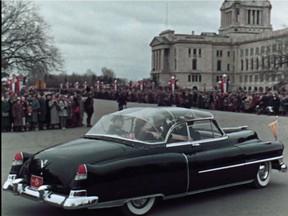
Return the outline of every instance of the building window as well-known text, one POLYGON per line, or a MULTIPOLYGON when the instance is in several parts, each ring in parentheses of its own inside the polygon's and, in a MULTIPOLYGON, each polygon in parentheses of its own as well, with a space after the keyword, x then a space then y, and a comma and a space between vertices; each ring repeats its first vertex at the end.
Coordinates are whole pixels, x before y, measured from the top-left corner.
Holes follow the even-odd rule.
POLYGON ((230 64, 227 64, 227 71, 230 71, 230 64))
POLYGON ((192 70, 197 70, 197 59, 193 59, 192 62, 192 70))
POLYGON ((254 63, 253 59, 249 60, 251 61, 251 66, 250 64, 251 70, 254 70, 254 63))
POLYGON ((244 53, 243 49, 241 49, 240 52, 240 57, 243 57, 244 53))
POLYGON ((253 75, 249 75, 249 82, 253 82, 253 75))
POLYGON ((239 82, 242 83, 243 81, 243 76, 241 74, 239 77, 239 82))
POLYGON ((245 49, 245 56, 248 56, 249 54, 249 49, 245 49))
POLYGON ((221 60, 218 60, 217 63, 217 71, 221 71, 221 60))
POLYGON ((256 70, 259 70, 259 60, 260 59, 256 58, 256 70))
POLYGON ((254 55, 254 48, 250 48, 250 56, 254 55))
POLYGON ((227 51, 227 57, 230 57, 230 51, 227 51))
POLYGON ((249 61, 250 60, 246 59, 246 71, 248 71, 249 67, 249 61))
POLYGON ((258 82, 258 78, 259 79, 257 74, 256 76, 255 74, 254 81, 257 82, 258 82))
POLYGON ((191 82, 191 75, 188 75, 188 82, 191 82))
POLYGON ((191 49, 189 47, 188 52, 188 57, 191 57, 191 49))
POLYGON ((222 57, 223 53, 222 50, 217 50, 216 53, 217 58, 218 57, 222 57))
POLYGON ((177 70, 177 61, 178 60, 174 59, 175 71, 177 70))
POLYGON ((240 8, 236 8, 236 22, 239 23, 240 15, 240 8))
POLYGON ((241 71, 245 70, 244 69, 244 62, 245 61, 241 60, 241 71))
POLYGON ((259 47, 256 47, 255 53, 257 54, 255 55, 259 55, 259 47))
POLYGON ((202 50, 200 49, 199 48, 198 53, 200 58, 201 58, 202 50))

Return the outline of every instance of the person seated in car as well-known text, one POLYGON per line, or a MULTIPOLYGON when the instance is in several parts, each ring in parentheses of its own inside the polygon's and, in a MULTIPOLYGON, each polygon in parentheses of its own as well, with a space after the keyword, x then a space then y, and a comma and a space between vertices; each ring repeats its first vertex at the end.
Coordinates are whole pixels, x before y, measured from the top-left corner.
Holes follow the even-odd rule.
POLYGON ((114 116, 112 119, 113 123, 110 127, 107 133, 110 134, 112 134, 121 136, 127 133, 123 128, 124 121, 123 117, 119 116, 114 116))
POLYGON ((159 139, 159 138, 156 134, 151 125, 146 121, 141 119, 137 119, 135 126, 135 131, 134 129, 135 134, 135 138, 142 141, 155 141, 159 139))

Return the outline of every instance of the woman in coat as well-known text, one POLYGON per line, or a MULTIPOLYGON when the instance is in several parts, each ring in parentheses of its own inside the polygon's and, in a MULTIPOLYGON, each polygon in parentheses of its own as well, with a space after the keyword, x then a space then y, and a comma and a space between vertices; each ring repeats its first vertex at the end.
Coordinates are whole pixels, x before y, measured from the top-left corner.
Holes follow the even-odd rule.
POLYGON ((22 131, 23 127, 22 121, 23 113, 23 108, 20 98, 17 98, 12 107, 12 111, 13 119, 14 130, 15 132, 19 132, 22 131))
POLYGON ((52 97, 50 101, 48 103, 50 110, 50 125, 51 129, 54 129, 59 128, 59 122, 60 124, 59 115, 59 110, 60 108, 58 102, 58 97, 57 99, 56 95, 52 95, 52 97))

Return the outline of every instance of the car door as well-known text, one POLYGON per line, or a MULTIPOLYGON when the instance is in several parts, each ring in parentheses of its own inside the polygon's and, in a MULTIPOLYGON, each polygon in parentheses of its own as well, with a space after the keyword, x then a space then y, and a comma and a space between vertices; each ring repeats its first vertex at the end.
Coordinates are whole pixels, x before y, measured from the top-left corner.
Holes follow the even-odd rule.
POLYGON ((189 165, 189 191, 202 190, 208 188, 219 187, 225 185, 234 184, 245 180, 244 164, 244 156, 241 149, 229 142, 229 138, 211 120, 207 119, 188 123, 188 128, 189 136, 191 136, 191 143, 192 149, 191 154, 187 154, 189 165), (198 140, 193 140, 193 135, 196 131, 198 135, 198 140))

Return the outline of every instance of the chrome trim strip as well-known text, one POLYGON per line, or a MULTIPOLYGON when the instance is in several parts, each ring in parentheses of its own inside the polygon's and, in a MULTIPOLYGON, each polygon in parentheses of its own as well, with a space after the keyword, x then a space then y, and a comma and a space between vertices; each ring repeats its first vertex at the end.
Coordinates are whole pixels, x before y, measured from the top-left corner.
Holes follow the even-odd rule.
POLYGON ((221 167, 210 169, 200 171, 197 173, 204 173, 217 171, 221 170, 234 168, 238 167, 245 166, 258 163, 269 161, 275 160, 283 158, 283 154, 282 156, 274 157, 275 158, 270 158, 254 161, 247 162, 239 164, 232 165, 228 166, 221 167))
POLYGON ((170 195, 170 196, 163 197, 163 200, 171 199, 176 198, 182 197, 195 194, 199 194, 200 193, 212 191, 225 188, 236 186, 252 183, 254 181, 252 180, 248 180, 246 181, 240 182, 228 184, 226 185, 218 186, 205 189, 193 191, 186 193, 174 195, 170 195))
POLYGON ((184 157, 186 161, 187 173, 187 185, 186 192, 188 192, 190 185, 190 177, 189 173, 190 175, 189 170, 189 162, 187 157, 183 152, 182 154, 184 157))
POLYGON ((226 135, 222 136, 224 137, 217 138, 213 138, 200 140, 190 141, 180 142, 176 143, 166 144, 167 149, 168 148, 171 147, 175 147, 187 145, 192 145, 193 147, 193 143, 201 144, 204 143, 215 141, 219 141, 227 139, 229 137, 226 135))

